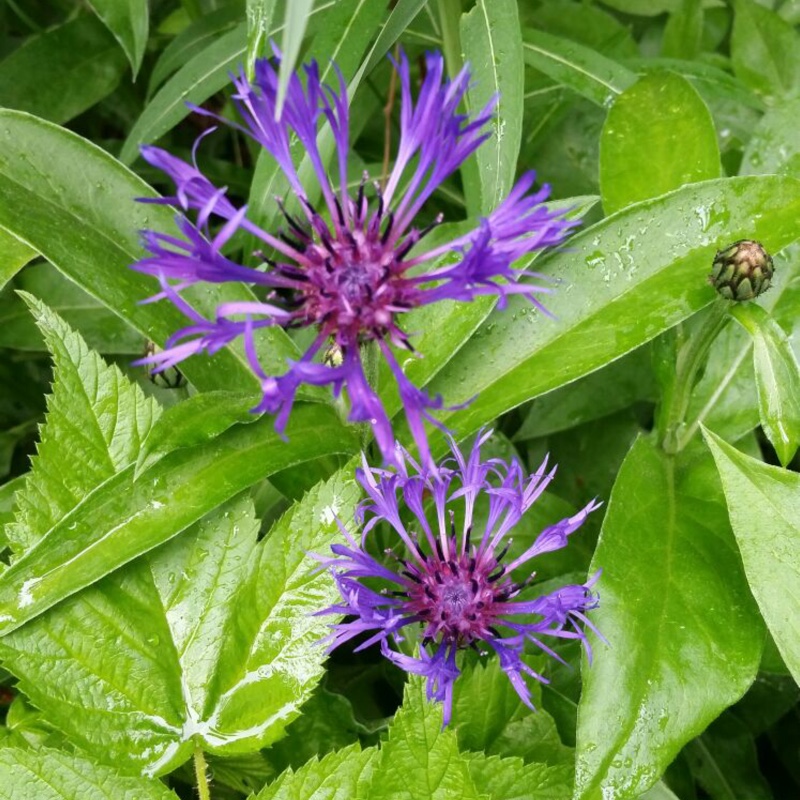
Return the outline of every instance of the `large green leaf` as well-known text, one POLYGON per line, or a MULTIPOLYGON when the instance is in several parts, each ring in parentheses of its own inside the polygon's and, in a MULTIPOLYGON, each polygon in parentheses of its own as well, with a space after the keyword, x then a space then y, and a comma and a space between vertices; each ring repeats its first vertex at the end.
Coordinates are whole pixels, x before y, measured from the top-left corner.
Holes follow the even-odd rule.
MULTIPOLYGON (((496 116, 492 119, 493 135, 477 150, 479 201, 473 204, 481 214, 489 214, 509 192, 514 180, 521 141, 524 85, 524 68, 521 31, 516 0, 479 0, 473 9, 461 17, 460 27, 463 55, 471 64, 473 80, 467 98, 470 111, 476 113, 497 97, 496 116)), ((471 194, 466 186, 468 201, 471 194)))
POLYGON ((476 429, 509 409, 581 377, 646 342, 712 301, 715 295, 706 280, 716 247, 738 237, 754 236, 774 253, 798 237, 796 221, 800 208, 800 183, 788 178, 760 176, 713 181, 692 185, 655 199, 632 206, 573 236, 565 249, 536 261, 537 270, 558 280, 555 293, 546 297, 545 304, 556 319, 545 318, 523 301, 512 299, 505 310, 494 312, 450 362, 427 386, 432 393, 441 393, 448 404, 464 402, 478 395, 467 408, 444 416, 462 435, 476 429))
POLYGON ((682 746, 745 692, 758 671, 764 631, 747 585, 727 518, 721 487, 709 458, 679 461, 660 452, 651 439, 639 438, 620 469, 590 570, 604 569, 597 587, 601 604, 591 619, 610 643, 608 647, 598 643, 593 664, 583 670, 583 691, 578 712, 576 798, 635 798, 655 783, 682 746))
POLYGON ((61 318, 30 296, 26 296, 49 350, 53 353, 55 372, 54 392, 48 399, 47 423, 42 430, 38 451, 23 489, 16 497, 18 511, 14 524, 8 526, 6 533, 13 548, 20 554, 30 548, 99 485, 134 462, 140 447, 161 412, 155 400, 146 398, 140 389, 128 381, 116 367, 107 367, 96 353, 90 351, 82 338, 70 330, 61 318))
POLYGON ((796 680, 800 684, 800 570, 797 556, 800 545, 800 475, 771 466, 743 454, 709 431, 703 432, 716 462, 722 482, 734 532, 750 587, 783 659, 796 680))
POLYGON ((560 84, 566 86, 600 106, 608 107, 615 98, 636 81, 635 74, 617 62, 575 42, 531 29, 525 29, 523 33, 524 39, 524 56, 526 64, 542 72, 560 84))
POLYGON ((121 776, 114 769, 96 764, 83 757, 55 750, 8 747, 0 748, 0 800, 177 800, 177 796, 159 781, 121 776))
POLYGON ((753 339, 753 360, 759 403, 759 411, 762 428, 773 446, 782 465, 787 466, 792 459, 800 443, 800 367, 787 335, 774 319, 760 306, 753 304, 734 306, 731 312, 735 319, 743 325, 753 339))
POLYGON ((30 39, 0 62, 0 105, 33 113, 57 123, 64 123, 77 116, 111 93, 117 86, 125 69, 125 59, 117 44, 101 22, 91 15, 84 15, 30 39))
POLYGON ((733 29, 731 35, 731 58, 734 71, 741 81, 768 100, 775 101, 783 96, 794 94, 800 89, 800 37, 790 24, 769 8, 753 0, 735 0, 734 7, 735 11, 733 29))
POLYGON ((767 111, 756 127, 745 149, 740 174, 758 174, 781 173, 800 176, 800 143, 796 134, 796 122, 800 113, 800 98, 789 98, 767 111))
MULTIPOLYGON (((155 195, 147 185, 100 148, 62 128, 20 112, 0 111, 0 226, 42 254, 64 274, 147 337, 159 343, 187 323, 185 317, 169 303, 141 305, 141 301, 155 292, 157 282, 128 268, 143 253, 138 240, 138 230, 145 228, 174 232, 173 211, 164 207, 134 202, 136 197, 155 195)), ((225 348, 213 358, 202 357, 183 362, 182 371, 200 389, 222 388, 254 391, 259 385, 241 348, 225 348)), ((184 294, 200 312, 212 319, 219 302, 254 298, 252 292, 235 284, 224 287, 206 285, 184 294)), ((257 346, 267 368, 283 372, 287 358, 298 356, 297 348, 280 328, 271 328, 257 346)))
POLYGON ((141 65, 147 43, 149 19, 148 0, 89 0, 90 4, 98 15, 121 45, 130 63, 135 78, 141 65))
POLYGON ((5 286, 17 273, 24 266, 37 256, 37 252, 4 229, 0 227, 0 293, 5 286))
POLYGON ((12 290, 0 296, 0 346, 29 351, 43 351, 47 349, 44 339, 38 330, 27 305, 15 292, 22 290, 32 295, 58 313, 68 324, 79 332, 91 348, 105 354, 126 354, 144 355, 145 338, 116 315, 47 263, 40 263, 31 266, 14 280, 12 290))
POLYGON ((707 107, 686 79, 671 73, 655 73, 643 77, 616 99, 607 116, 600 142, 600 185, 604 210, 610 214, 631 204, 664 194, 685 184, 720 177, 720 161, 714 124, 707 107), (679 149, 681 158, 674 157, 679 149))

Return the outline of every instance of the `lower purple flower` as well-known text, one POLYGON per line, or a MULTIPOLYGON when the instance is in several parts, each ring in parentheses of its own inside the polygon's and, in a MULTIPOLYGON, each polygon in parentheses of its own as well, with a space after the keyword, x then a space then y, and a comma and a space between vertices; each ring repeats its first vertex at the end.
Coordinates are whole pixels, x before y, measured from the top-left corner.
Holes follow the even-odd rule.
POLYGON ((544 529, 528 549, 508 561, 509 533, 550 483, 556 469, 547 470, 547 459, 534 474, 527 476, 518 460, 481 459, 480 448, 491 433, 480 434, 468 458, 452 443, 453 457, 434 468, 420 467, 399 447, 397 453, 398 472, 364 466, 356 475, 369 497, 358 508, 355 519, 364 526, 360 543, 339 523, 348 544, 332 544, 333 557, 315 556, 334 576, 342 601, 318 613, 346 615, 346 621, 332 625, 333 631, 324 641, 331 651, 352 638, 369 634, 356 651, 380 642, 383 655, 404 670, 426 677, 428 698, 444 703, 444 724, 451 718, 453 685, 460 672, 456 660, 457 651, 466 647, 497 652, 501 665, 524 704, 534 708, 524 676, 548 682, 522 660, 526 641, 553 657, 562 660, 544 641, 545 637, 580 640, 591 660, 586 628, 600 636, 585 614, 599 603, 592 589, 600 575, 599 571, 584 585, 568 585, 527 601, 519 597, 536 575, 528 570, 521 581, 511 575, 540 554, 562 548, 599 503, 593 501, 576 514, 544 529), (365 549, 371 530, 381 521, 387 522, 402 539, 404 555, 386 551, 396 561, 388 567, 365 549), (415 625, 423 627, 418 659, 390 647, 404 641, 403 629, 415 625), (411 531, 401 519, 400 501, 413 513, 420 532, 411 531), (482 513, 479 528, 475 508, 480 504, 482 513), (425 501, 430 501, 431 515, 425 511, 425 501), (376 590, 376 581, 387 585, 376 590))

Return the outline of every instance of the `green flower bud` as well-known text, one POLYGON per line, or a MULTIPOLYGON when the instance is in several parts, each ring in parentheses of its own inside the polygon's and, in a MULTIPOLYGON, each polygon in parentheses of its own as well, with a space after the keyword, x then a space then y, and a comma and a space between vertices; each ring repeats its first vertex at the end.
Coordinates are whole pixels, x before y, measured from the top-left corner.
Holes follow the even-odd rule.
POLYGON ((713 263, 712 272, 709 278, 710 282, 716 289, 718 293, 727 299, 739 301, 746 301, 754 299, 769 288, 774 272, 773 260, 761 244, 752 240, 740 240, 717 252, 713 263))

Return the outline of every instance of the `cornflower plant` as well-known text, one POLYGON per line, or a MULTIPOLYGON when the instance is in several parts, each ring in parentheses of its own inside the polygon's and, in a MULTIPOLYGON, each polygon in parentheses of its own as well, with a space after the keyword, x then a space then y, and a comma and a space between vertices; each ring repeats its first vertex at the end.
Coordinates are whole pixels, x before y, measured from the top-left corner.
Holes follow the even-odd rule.
POLYGON ((317 556, 333 575, 342 600, 320 613, 345 615, 345 621, 335 624, 328 639, 330 651, 352 639, 369 634, 355 649, 359 651, 379 642, 384 656, 407 672, 425 676, 428 698, 443 702, 445 726, 451 719, 454 680, 461 674, 455 658, 460 649, 470 647, 481 652, 494 651, 522 702, 533 708, 524 674, 545 683, 549 682, 522 660, 526 642, 561 661, 542 638, 580 639, 591 661, 591 649, 584 628, 597 632, 585 614, 599 602, 591 589, 600 576, 599 570, 585 585, 565 585, 527 601, 519 596, 536 576, 526 565, 538 556, 567 546, 568 539, 599 505, 595 500, 573 515, 545 528, 525 551, 505 562, 514 527, 552 481, 556 469, 548 470, 547 459, 528 477, 518 459, 481 458, 481 447, 492 431, 478 436, 467 458, 451 439, 452 456, 434 470, 418 464, 400 446, 397 450, 398 471, 371 468, 365 461, 356 476, 368 497, 357 509, 356 519, 363 525, 360 544, 340 521, 340 528, 348 543, 331 545, 334 557, 317 556), (403 554, 387 549, 396 563, 389 565, 369 552, 370 531, 385 521, 402 542, 403 554), (419 657, 390 648, 390 643, 403 644, 409 626, 423 626, 419 657), (410 525, 403 521, 403 504, 414 514, 410 525), (476 518, 476 508, 486 501, 485 518, 476 518), (524 569, 525 577, 517 581, 511 573, 524 569), (373 589, 375 580, 384 586, 373 589))
POLYGON ((256 60, 254 80, 235 76, 233 100, 243 124, 233 123, 200 107, 193 109, 251 137, 276 160, 299 204, 299 217, 281 207, 287 228, 277 233, 266 232, 247 217, 247 207, 236 208, 197 168, 156 147, 142 147, 143 158, 166 173, 177 186, 174 197, 144 201, 174 204, 197 213, 197 226, 179 215, 180 237, 144 230, 144 244, 150 255, 132 266, 159 279, 162 291, 150 299, 169 298, 192 323, 170 337, 164 350, 140 360, 162 371, 201 351, 212 353, 237 338, 243 337, 249 364, 260 380, 263 397, 255 412, 277 413, 276 428, 284 430, 300 384, 331 385, 337 395, 347 386, 350 421, 370 423, 384 459, 391 461, 395 454, 392 424, 364 370, 363 350, 373 342, 385 358, 396 381, 404 412, 423 461, 431 462, 423 420, 440 425, 430 411, 443 408, 443 397, 432 397, 409 381, 391 348, 415 352, 400 318, 410 310, 447 299, 467 302, 486 294, 497 294, 503 303, 510 294, 521 294, 542 309, 536 295, 549 289, 522 279, 541 276, 511 265, 520 258, 561 243, 573 223, 542 205, 550 189, 533 190, 534 173, 525 173, 505 199, 469 233, 419 253, 418 243, 443 217, 423 226, 417 221, 424 204, 442 183, 486 140, 496 98, 472 116, 459 111, 471 81, 467 65, 451 81, 444 77, 444 57, 436 52, 425 55, 425 74, 415 101, 405 53, 396 65, 401 85, 400 139, 395 162, 384 187, 372 183, 372 199, 365 174, 354 197, 348 193, 349 103, 345 81, 337 68, 338 90, 322 83, 316 61, 304 66, 305 86, 297 74, 291 76, 281 116, 277 118, 278 60, 256 60), (303 356, 282 375, 265 374, 253 343, 260 328, 314 328, 315 336, 303 356), (222 303, 209 321, 181 298, 180 291, 199 282, 223 283, 241 280, 267 293, 262 301, 222 303), (224 256, 224 247, 239 229, 257 237, 271 253, 261 269, 248 268, 224 256), (314 191, 321 193, 322 209, 309 202, 310 187, 302 185, 289 148, 294 134, 313 164, 314 191), (331 125, 337 152, 335 180, 327 172, 316 142, 321 120, 331 125), (337 348, 335 359, 320 358, 330 344, 337 348), (209 226, 214 217, 225 221, 213 236, 209 226))

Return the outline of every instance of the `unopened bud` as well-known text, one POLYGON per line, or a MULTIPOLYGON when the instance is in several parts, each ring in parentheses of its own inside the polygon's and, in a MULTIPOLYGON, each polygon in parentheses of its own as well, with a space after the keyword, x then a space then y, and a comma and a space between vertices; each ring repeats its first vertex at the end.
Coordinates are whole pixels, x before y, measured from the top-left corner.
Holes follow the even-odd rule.
POLYGON ((760 243, 752 240, 740 240, 717 252, 709 279, 719 294, 730 300, 743 301, 754 299, 769 288, 774 271, 773 261, 771 257, 760 243))

